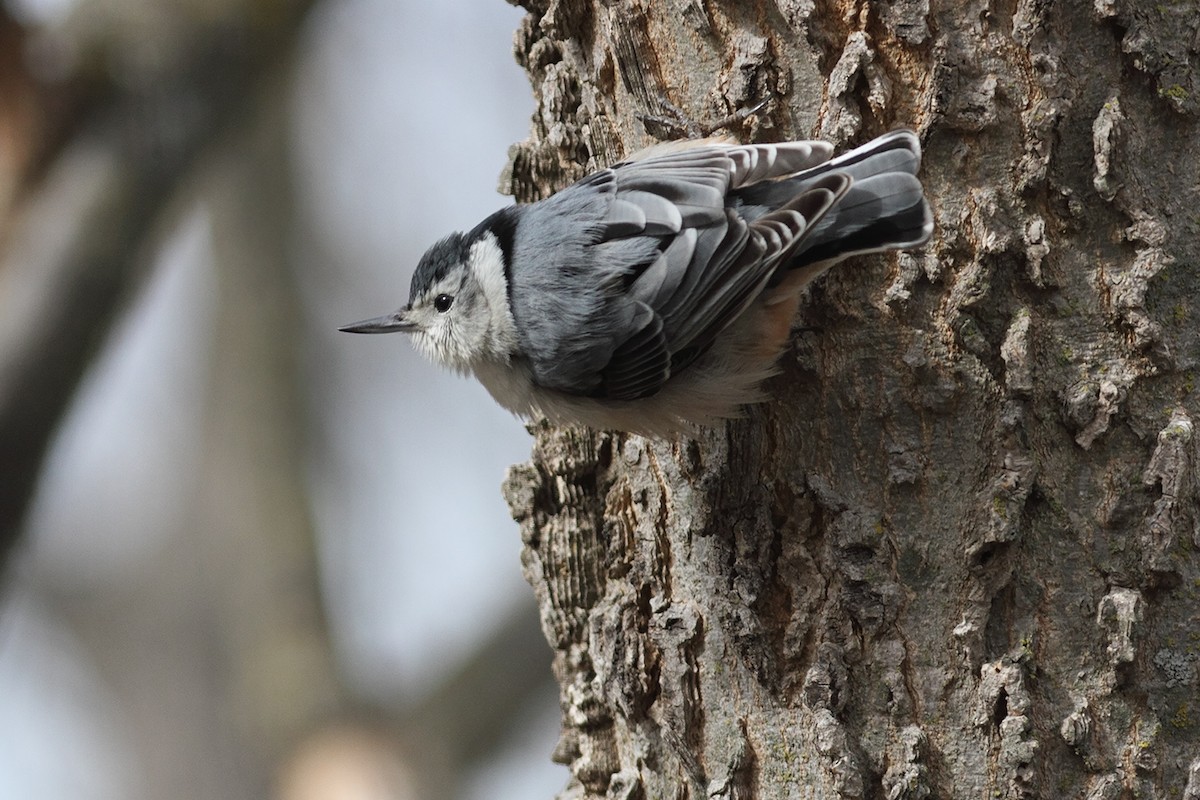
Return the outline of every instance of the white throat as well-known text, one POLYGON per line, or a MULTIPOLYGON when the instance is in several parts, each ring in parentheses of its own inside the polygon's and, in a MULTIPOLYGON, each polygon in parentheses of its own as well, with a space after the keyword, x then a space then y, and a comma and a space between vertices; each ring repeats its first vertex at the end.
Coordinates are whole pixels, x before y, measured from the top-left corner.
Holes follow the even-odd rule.
POLYGON ((481 289, 488 308, 489 327, 486 335, 485 354, 493 360, 507 361, 518 351, 518 341, 515 322, 510 309, 504 255, 496 236, 491 233, 486 233, 471 246, 468 257, 468 267, 481 289))

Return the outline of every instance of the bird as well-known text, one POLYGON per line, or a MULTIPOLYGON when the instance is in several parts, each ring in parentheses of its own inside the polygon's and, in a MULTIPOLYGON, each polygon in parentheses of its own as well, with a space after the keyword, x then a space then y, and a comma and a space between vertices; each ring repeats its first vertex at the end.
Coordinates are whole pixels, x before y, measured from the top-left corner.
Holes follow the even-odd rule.
POLYGON ((819 140, 747 144, 711 139, 660 144, 594 173, 540 201, 503 207, 466 232, 455 232, 428 248, 412 275, 408 303, 393 312, 339 328, 352 333, 408 332, 421 354, 457 372, 476 376, 498 403, 523 419, 666 438, 743 415, 745 406, 766 400, 763 382, 778 371, 779 356, 788 344, 803 289, 836 263, 852 255, 920 247, 932 237, 933 215, 917 176, 922 152, 915 132, 899 128, 834 158, 834 145, 819 140))

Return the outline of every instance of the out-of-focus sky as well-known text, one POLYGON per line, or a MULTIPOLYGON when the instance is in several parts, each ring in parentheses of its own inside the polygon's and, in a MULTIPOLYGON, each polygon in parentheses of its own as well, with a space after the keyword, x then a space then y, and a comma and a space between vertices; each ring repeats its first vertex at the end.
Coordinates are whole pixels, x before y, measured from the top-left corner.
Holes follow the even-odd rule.
MULTIPOLYGON (((500 0, 331 0, 318 5, 306 29, 291 91, 289 133, 297 208, 295 253, 307 330, 298 346, 304 399, 313 427, 307 467, 326 611, 342 677, 352 694, 398 708, 417 701, 512 612, 533 605, 519 571, 520 541, 498 491, 506 465, 527 459, 530 439, 520 423, 496 407, 476 383, 441 372, 418 357, 403 337, 357 337, 335 332, 338 325, 391 310, 407 299, 409 276, 423 249, 448 232, 469 227, 508 200, 494 190, 510 144, 525 137, 533 104, 525 77, 512 60, 510 39, 523 13, 500 0)), ((217 315, 211 227, 204 207, 196 207, 161 247, 154 274, 89 375, 53 450, 0 613, 0 777, 0 798, 136 798, 142 761, 124 711, 92 668, 86 644, 56 616, 48 595, 103 592, 140 569, 178 533, 201 435, 199 402, 217 315)), ((508 748, 466 781, 468 797, 549 797, 565 785, 566 771, 548 762, 559 724, 552 695, 543 707, 527 709, 508 748)), ((52 21, 71 12, 71 0, 7 0, 22 19, 52 21)))
POLYGON ((502 2, 397 3, 392 0, 349 0, 319 7, 295 91, 295 145, 301 220, 311 225, 321 246, 301 252, 304 304, 313 321, 309 390, 327 428, 331 454, 312 463, 312 484, 331 605, 349 665, 363 688, 386 693, 415 690, 440 671, 437 665, 529 592, 518 574, 519 541, 498 489, 505 465, 528 458, 530 439, 521 424, 496 406, 478 384, 439 370, 420 358, 402 335, 365 337, 332 332, 337 326, 390 311, 407 301, 411 271, 427 246, 454 230, 468 228, 507 201, 495 189, 509 144, 527 135, 532 103, 527 81, 511 57, 511 37, 522 13, 502 2), (399 605, 415 613, 396 615, 399 605))

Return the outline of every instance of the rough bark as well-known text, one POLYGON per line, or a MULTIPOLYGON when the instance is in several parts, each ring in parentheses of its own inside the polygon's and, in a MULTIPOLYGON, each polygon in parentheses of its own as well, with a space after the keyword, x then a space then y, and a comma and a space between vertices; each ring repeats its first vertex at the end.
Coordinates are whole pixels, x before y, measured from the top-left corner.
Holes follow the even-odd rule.
POLYGON ((769 140, 815 135, 848 145, 903 123, 917 128, 925 145, 924 179, 937 219, 936 239, 923 253, 856 259, 838 268, 812 291, 768 402, 724 427, 672 442, 538 426, 533 462, 513 468, 504 489, 524 535, 524 567, 538 599, 561 690, 564 730, 555 757, 572 768, 569 798, 752 797, 1200 797, 1200 537, 1196 306, 1200 168, 1200 9, 1194 1, 1145 6, 1124 0, 1004 3, 672 0, 530 1, 515 47, 540 102, 530 139, 514 148, 505 183, 520 201, 538 198, 664 134, 664 99, 701 123, 770 100, 731 131, 742 139, 769 140))

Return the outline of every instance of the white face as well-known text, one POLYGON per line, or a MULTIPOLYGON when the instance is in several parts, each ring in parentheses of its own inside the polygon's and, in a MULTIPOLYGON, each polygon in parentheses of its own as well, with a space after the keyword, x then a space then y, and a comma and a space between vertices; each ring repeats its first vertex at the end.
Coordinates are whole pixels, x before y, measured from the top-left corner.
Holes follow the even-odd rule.
POLYGON ((469 371, 477 345, 477 335, 473 335, 471 291, 464 291, 465 270, 456 270, 413 300, 411 307, 403 316, 416 327, 412 334, 415 346, 427 358, 461 372, 469 371))
POLYGON ((508 304, 506 283, 503 276, 502 256, 493 237, 488 236, 475 243, 470 250, 467 264, 455 269, 412 301, 411 308, 404 313, 405 320, 415 325, 414 342, 419 351, 432 360, 460 372, 469 372, 483 359, 506 361, 514 353, 516 340, 508 304))

